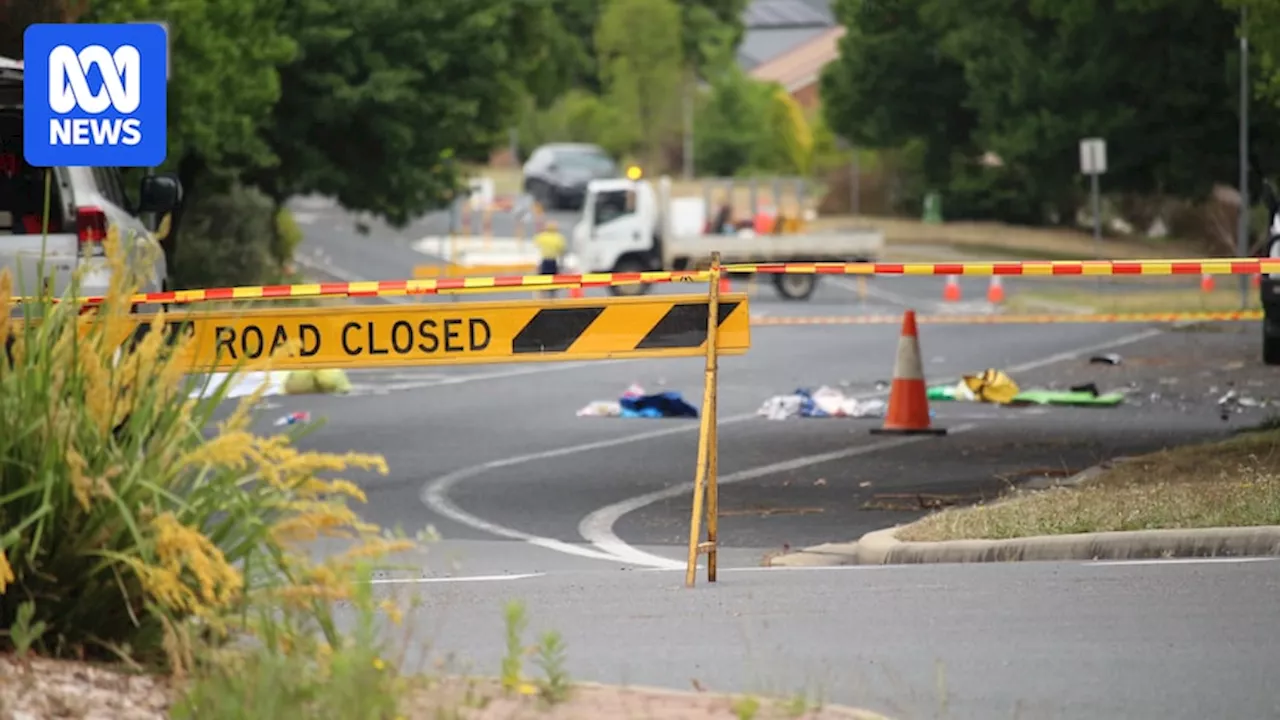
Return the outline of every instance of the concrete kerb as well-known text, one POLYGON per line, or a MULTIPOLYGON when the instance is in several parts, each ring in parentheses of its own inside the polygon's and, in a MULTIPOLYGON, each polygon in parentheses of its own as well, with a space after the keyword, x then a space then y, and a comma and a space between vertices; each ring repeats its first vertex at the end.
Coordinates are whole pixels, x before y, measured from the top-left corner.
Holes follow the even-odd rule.
MULTIPOLYGON (((1030 561, 1154 559, 1159 558, 1280 556, 1280 526, 1235 527, 1102 532, 991 540, 962 540, 931 542, 901 541, 896 535, 905 524, 867 533, 854 542, 824 544, 769 558, 765 565, 783 567, 1030 561)), ((1023 486, 1027 489, 1042 489, 1053 486, 1076 486, 1089 482, 1107 469, 1130 458, 1117 458, 1085 470, 1070 478, 1023 486)))
POLYGON ((902 526, 867 533, 854 543, 830 543, 770 559, 769 566, 782 567, 1029 561, 1110 560, 1204 557, 1251 557, 1280 556, 1280 526, 1272 526, 1106 532, 993 540, 963 540, 936 542, 911 542, 898 540, 896 534, 902 526))

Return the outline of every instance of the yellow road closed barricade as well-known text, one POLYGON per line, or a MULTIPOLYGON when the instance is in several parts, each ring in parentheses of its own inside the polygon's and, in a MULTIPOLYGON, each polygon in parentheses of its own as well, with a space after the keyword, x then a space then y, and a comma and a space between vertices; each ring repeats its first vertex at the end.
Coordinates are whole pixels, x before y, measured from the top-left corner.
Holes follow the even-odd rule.
MULTIPOLYGON (((279 369, 342 368, 521 362, 545 362, 621 358, 703 357, 708 331, 708 297, 697 295, 591 300, 530 301, 325 308, 294 308, 195 313, 166 322, 168 331, 190 334, 190 364, 194 370, 228 369, 282 352, 297 343, 292 356, 277 356, 272 366, 279 369)), ((745 354, 750 344, 749 310, 746 295, 727 295, 719 302, 717 354, 745 354)))

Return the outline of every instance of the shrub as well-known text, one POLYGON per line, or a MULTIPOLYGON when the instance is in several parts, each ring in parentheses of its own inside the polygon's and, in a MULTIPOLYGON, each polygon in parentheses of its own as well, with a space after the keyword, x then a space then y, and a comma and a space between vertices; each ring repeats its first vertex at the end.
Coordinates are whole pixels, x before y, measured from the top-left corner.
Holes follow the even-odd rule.
POLYGON ((291 212, 285 208, 280 208, 276 211, 272 244, 272 254, 278 266, 282 269, 292 261, 296 250, 304 238, 303 234, 291 212))
MULTIPOLYGON (((249 430, 250 410, 262 392, 246 398, 209 434, 217 408, 235 372, 207 399, 190 398, 185 338, 152 331, 125 345, 135 327, 129 301, 137 285, 112 230, 106 244, 112 271, 110 293, 98 310, 81 315, 76 303, 42 300, 22 305, 26 320, 16 323, 0 315, 0 336, 13 338, 7 355, 0 358, 0 628, 11 628, 25 604, 23 627, 45 627, 33 649, 60 657, 123 657, 165 665, 180 673, 192 667, 200 638, 215 642, 249 633, 267 646, 287 650, 293 638, 319 631, 329 646, 343 646, 330 612, 331 601, 351 597, 354 575, 360 561, 411 546, 359 521, 348 503, 364 497, 353 483, 321 476, 350 467, 387 471, 381 457, 357 454, 338 455, 298 451, 291 435, 259 436, 249 430), (305 545, 323 535, 352 539, 351 550, 314 561, 305 545)), ((13 282, 0 273, 0 304, 10 308, 13 282)), ((14 645, 12 637, 0 637, 0 649, 14 645)), ((163 328, 163 312, 151 324, 163 328)))
POLYGON ((181 226, 176 238, 176 248, 170 275, 172 285, 179 289, 263 284, 273 282, 279 275, 280 265, 275 254, 279 249, 277 241, 277 208, 271 200, 256 190, 234 184, 226 193, 196 195, 183 211, 181 226))

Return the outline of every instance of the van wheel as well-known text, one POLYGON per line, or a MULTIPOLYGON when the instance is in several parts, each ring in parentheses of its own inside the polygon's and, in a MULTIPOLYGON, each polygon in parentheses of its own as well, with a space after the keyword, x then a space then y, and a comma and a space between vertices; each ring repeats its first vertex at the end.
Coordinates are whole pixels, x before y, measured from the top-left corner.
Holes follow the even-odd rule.
POLYGON ((1263 320, 1263 360, 1264 364, 1273 366, 1280 365, 1280 317, 1269 317, 1263 320))
MULTIPOLYGON (((623 297, 634 297, 648 294, 652 289, 652 283, 638 283, 625 285, 610 285, 609 290, 611 295, 623 297)), ((636 273, 645 272, 649 270, 641 261, 634 259, 624 259, 619 261, 612 271, 616 273, 636 273)))
POLYGON ((782 273, 773 275, 773 283, 780 296, 787 300, 808 300, 816 290, 818 279, 817 274, 794 274, 782 273))

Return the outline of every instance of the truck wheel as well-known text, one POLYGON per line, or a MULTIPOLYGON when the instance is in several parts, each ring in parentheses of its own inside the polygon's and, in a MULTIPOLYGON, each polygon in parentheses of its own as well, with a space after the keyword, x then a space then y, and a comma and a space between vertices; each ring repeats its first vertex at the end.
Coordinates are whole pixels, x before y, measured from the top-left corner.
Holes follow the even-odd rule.
POLYGON ((1263 322, 1263 362, 1267 365, 1280 365, 1280 317, 1267 317, 1263 322))
POLYGON ((777 291, 781 297, 787 300, 808 300, 816 290, 818 278, 815 274, 791 274, 784 273, 774 275, 773 282, 777 291))
MULTIPOLYGON (((652 283, 638 283, 625 285, 613 285, 609 286, 610 294, 614 296, 631 297, 646 295, 652 290, 652 283)), ((649 270, 640 260, 630 259, 619 260, 612 272, 616 273, 636 273, 645 272, 649 270)))

